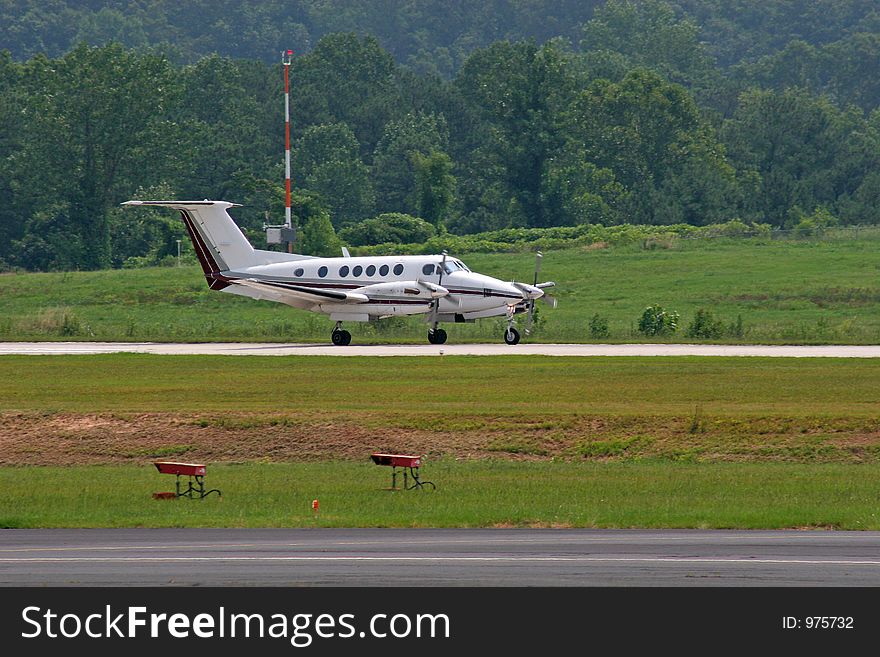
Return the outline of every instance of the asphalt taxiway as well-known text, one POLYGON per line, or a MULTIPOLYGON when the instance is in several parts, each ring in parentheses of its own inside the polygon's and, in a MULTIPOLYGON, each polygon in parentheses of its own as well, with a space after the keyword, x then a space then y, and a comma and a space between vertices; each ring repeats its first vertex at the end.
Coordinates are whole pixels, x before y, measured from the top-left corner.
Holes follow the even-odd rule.
POLYGON ((503 529, 92 529, 0 530, 0 586, 588 586, 880 586, 880 532, 795 531, 503 529))

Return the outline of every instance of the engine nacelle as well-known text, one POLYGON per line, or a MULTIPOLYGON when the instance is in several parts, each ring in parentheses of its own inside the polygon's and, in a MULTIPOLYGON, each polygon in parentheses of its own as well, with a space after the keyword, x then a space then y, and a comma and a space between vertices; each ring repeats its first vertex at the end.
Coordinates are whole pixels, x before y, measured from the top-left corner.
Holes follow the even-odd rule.
POLYGON ((397 298, 410 296, 416 298, 434 299, 446 296, 450 293, 446 288, 435 284, 423 281, 393 281, 395 282, 379 283, 357 288, 354 292, 366 295, 370 297, 388 296, 397 298))

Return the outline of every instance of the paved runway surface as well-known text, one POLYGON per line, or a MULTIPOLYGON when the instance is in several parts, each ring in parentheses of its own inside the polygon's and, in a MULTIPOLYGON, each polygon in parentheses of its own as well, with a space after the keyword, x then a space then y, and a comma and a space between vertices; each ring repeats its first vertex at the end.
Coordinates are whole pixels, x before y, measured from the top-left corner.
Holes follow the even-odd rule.
POLYGON ((118 343, 96 342, 8 342, 0 344, 0 355, 9 354, 43 355, 50 354, 91 354, 125 352, 164 354, 272 355, 397 356, 483 355, 610 356, 735 356, 880 358, 880 345, 832 345, 810 346, 762 345, 610 344, 521 344, 514 346, 503 344, 389 345, 354 345, 338 347, 327 344, 223 343, 118 343))
POLYGON ((189 585, 338 586, 880 586, 880 532, 664 530, 398 529, 57 529, 53 530, 0 530, 0 585, 184 586, 189 585))

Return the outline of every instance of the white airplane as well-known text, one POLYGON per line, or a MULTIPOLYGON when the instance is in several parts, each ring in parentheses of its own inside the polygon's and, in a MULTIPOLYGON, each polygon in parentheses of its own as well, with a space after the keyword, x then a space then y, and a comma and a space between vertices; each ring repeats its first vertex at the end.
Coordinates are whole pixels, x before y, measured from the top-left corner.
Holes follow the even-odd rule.
MULTIPOLYGON (((508 282, 470 271, 460 260, 446 255, 353 257, 343 248, 344 257, 320 257, 254 249, 226 211, 239 205, 223 201, 143 201, 131 200, 121 205, 165 207, 178 210, 186 227, 210 289, 283 303, 293 307, 326 314, 337 323, 331 335, 333 344, 341 346, 350 344, 351 334, 342 328, 342 322, 362 322, 396 316, 424 314, 429 324, 428 341, 433 344, 444 344, 448 334, 437 325, 442 322, 471 322, 477 319, 504 315, 508 318, 503 340, 512 346, 519 342, 520 334, 514 326, 514 314, 526 312, 531 326, 535 300, 545 296, 544 289, 555 286, 553 282, 537 283, 541 259, 540 252, 536 263, 534 283, 508 282)), ((549 296, 544 298, 555 305, 555 299, 549 296)))

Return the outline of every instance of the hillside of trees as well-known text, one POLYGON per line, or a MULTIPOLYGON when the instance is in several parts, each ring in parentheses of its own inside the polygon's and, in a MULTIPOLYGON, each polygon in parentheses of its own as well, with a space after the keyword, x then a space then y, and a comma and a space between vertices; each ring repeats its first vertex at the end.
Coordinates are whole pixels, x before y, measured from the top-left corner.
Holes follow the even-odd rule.
POLYGON ((873 1, 788 0, 721 2, 717 0, 500 1, 478 3, 303 0, 288 2, 82 2, 0 0, 0 162, 0 268, 91 269, 155 262, 176 252, 180 223, 154 213, 118 209, 119 202, 135 197, 216 198, 245 204, 235 215, 258 244, 262 224, 283 217, 283 107, 279 50, 290 47, 297 52, 291 67, 295 218, 313 252, 359 243, 422 241, 435 234, 619 223, 701 226, 732 221, 779 226, 880 223, 880 15, 873 1))

